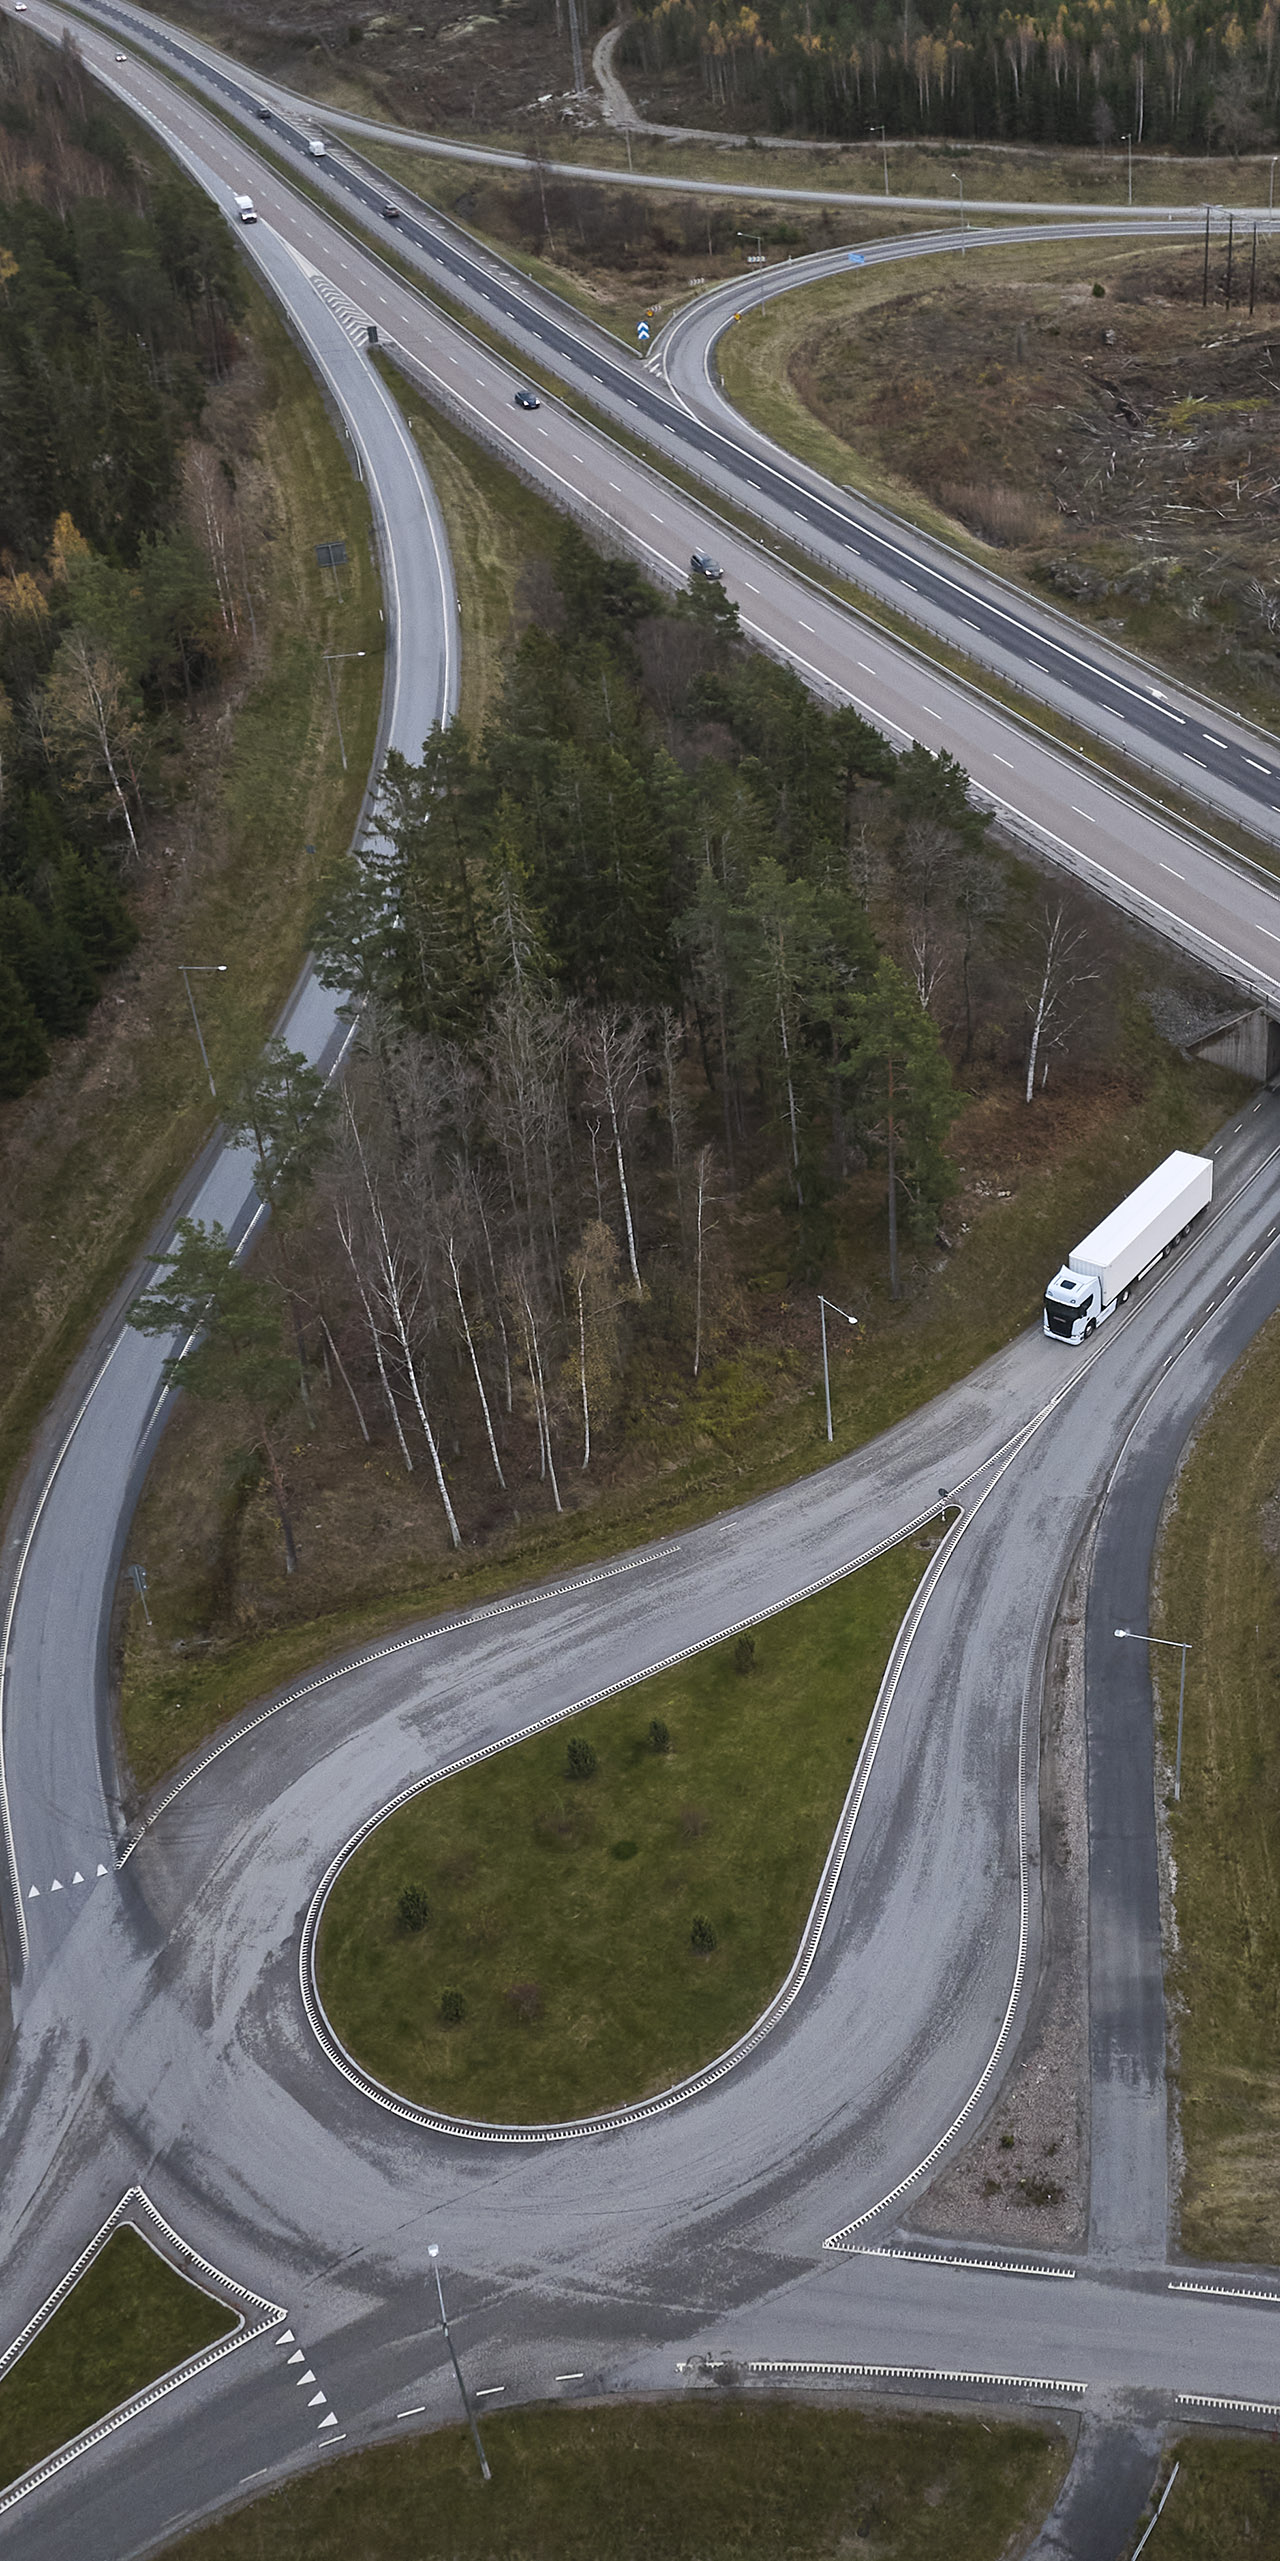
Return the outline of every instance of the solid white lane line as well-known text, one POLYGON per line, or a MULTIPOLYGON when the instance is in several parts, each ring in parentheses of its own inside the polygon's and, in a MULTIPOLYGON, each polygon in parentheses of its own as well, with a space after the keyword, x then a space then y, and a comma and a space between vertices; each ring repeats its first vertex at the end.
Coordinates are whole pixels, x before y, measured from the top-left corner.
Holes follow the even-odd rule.
POLYGON ((1073 813, 1085 818, 1089 823, 1097 824, 1097 820, 1092 814, 1084 810, 1075 804, 1071 804, 1073 813))
POLYGON ((1160 868, 1179 881, 1185 881, 1185 875, 1166 862, 1160 861, 1160 868))

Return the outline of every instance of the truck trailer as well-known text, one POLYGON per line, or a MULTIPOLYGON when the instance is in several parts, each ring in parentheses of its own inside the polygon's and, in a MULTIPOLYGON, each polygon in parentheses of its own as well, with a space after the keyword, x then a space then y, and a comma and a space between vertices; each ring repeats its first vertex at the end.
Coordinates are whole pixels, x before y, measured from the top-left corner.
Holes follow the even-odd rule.
POLYGON ((1127 1298, 1137 1281, 1181 1238, 1212 1200, 1213 1160, 1176 1150, 1074 1249, 1045 1292, 1043 1316, 1044 1334, 1073 1344, 1085 1340, 1127 1298))

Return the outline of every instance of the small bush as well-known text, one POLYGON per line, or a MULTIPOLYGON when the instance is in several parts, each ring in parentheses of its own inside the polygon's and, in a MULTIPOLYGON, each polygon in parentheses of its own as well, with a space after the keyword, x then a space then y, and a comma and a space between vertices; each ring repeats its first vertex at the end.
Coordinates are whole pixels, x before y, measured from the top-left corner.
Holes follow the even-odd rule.
POLYGON ((568 1741, 566 1758, 569 1776, 575 1781, 584 1782, 593 1778, 597 1771, 598 1761, 594 1747, 584 1736, 574 1735, 568 1741))
POLYGON ((744 1633, 737 1638, 734 1649, 734 1661, 735 1669, 740 1676, 747 1677, 754 1671, 755 1665, 756 1646, 754 1636, 744 1633))
POLYGON ((535 1981, 530 1980, 510 1986, 505 1996, 509 2007, 521 2025, 532 2026, 542 2014, 543 2000, 540 1985, 535 1981))
POLYGON ((466 2017, 467 2007, 465 1998, 461 1991, 455 1988, 448 1988, 441 1993, 439 2008, 441 2020, 448 2026, 460 2025, 466 2017))
POLYGON ((663 1755, 671 1751, 671 1737, 669 1729, 664 1721, 655 1717, 650 1723, 648 1735, 649 1747, 654 1754, 663 1755))
POLYGON ((1062 2201, 1064 2193, 1062 2186, 1050 2179, 1034 2176, 1020 2178, 1017 2183, 1022 2202, 1031 2207, 1044 2208, 1056 2205, 1062 2201))
POLYGON ((1093 298, 1104 298, 1106 290, 1105 286, 1099 282, 1095 282, 1092 288, 1093 298))
POLYGON ((718 1943, 716 1931, 707 1916, 699 1914, 694 1919, 691 1931, 691 1944, 697 1953, 707 1955, 714 1951, 718 1943))
POLYGON ((422 1888, 415 1884, 409 1884, 402 1889, 397 1902, 397 1917, 401 1930, 407 1933, 417 1933, 424 1929, 431 1917, 431 1908, 428 1898, 422 1888))
POLYGON ((612 1857, 620 1861, 626 1861, 637 1855, 638 1845, 634 1840, 624 1839, 616 1842, 612 1845, 611 1852, 612 1857))
POLYGON ((1011 2131, 1005 2130, 1000 2136, 999 2140, 1001 2149, 1012 2150, 1015 2146, 1015 2137, 1011 2131))

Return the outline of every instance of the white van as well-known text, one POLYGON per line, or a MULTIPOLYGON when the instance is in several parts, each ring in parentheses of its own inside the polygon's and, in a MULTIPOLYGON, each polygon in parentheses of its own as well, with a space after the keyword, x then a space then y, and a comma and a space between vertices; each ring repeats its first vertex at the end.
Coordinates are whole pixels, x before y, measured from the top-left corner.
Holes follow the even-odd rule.
POLYGON ((239 220, 243 223, 252 223, 257 221, 258 217, 251 197, 246 194, 236 194, 233 200, 239 220))
POLYGON ((312 136, 307 142, 307 151, 309 156, 316 160, 323 159, 326 155, 326 146, 323 140, 312 136))

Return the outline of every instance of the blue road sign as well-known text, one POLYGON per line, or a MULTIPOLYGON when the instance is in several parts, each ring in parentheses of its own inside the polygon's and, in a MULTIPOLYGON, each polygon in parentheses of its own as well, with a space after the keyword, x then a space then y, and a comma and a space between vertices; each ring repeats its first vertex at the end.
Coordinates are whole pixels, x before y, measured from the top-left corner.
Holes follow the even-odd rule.
POLYGON ((642 344, 648 342, 651 334, 649 325, 647 321, 642 320, 637 325, 637 337, 642 344))

